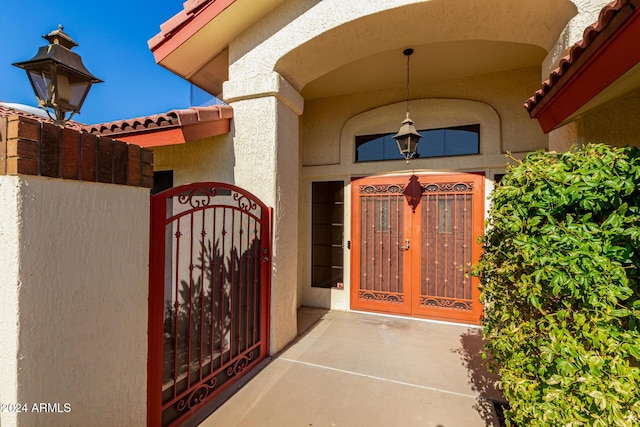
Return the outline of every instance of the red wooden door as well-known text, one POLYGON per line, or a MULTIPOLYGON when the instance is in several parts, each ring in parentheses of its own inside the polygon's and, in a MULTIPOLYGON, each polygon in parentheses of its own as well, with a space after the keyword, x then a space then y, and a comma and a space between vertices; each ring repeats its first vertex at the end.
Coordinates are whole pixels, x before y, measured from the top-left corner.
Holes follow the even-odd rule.
POLYGON ((480 249, 477 239, 482 234, 484 205, 483 176, 475 174, 447 174, 443 175, 401 176, 365 178, 354 180, 352 184, 352 247, 351 308, 357 310, 365 310, 474 323, 478 322, 482 309, 480 304, 477 278, 471 277, 470 267, 479 257, 480 249))

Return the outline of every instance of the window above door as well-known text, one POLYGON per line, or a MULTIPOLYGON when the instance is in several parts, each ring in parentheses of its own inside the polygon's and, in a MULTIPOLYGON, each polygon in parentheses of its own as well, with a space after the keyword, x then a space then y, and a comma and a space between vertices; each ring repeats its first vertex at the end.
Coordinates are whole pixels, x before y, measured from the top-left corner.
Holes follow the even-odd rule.
MULTIPOLYGON (((480 124, 475 124, 435 129, 427 129, 418 131, 422 136, 414 158, 424 158, 479 154, 480 140, 480 124)), ((398 150, 396 142, 393 138, 394 133, 381 134, 361 135, 355 136, 355 146, 356 150, 355 161, 361 162, 403 159, 398 150)))

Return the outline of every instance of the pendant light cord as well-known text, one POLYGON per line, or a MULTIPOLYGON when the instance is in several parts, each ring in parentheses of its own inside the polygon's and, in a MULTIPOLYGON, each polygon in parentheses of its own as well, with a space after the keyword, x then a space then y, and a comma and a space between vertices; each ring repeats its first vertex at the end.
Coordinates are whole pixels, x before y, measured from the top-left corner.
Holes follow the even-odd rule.
POLYGON ((409 49, 404 49, 403 54, 407 56, 407 67, 406 88, 407 96, 406 100, 407 110, 407 117, 409 117, 409 111, 410 89, 410 84, 409 86, 410 78, 410 56, 414 53, 413 49, 409 48, 409 49))
POLYGON ((406 85, 407 93, 407 101, 406 99, 407 107, 407 118, 409 114, 409 109, 410 89, 409 84, 410 72, 410 68, 409 63, 410 59, 410 55, 407 55, 407 81, 406 85))

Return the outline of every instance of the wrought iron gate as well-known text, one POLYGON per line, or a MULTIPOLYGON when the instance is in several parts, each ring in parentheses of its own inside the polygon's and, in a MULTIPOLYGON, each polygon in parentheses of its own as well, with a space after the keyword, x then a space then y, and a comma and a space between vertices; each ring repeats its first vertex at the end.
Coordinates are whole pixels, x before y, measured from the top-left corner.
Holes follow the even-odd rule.
POLYGON ((178 425, 251 369, 267 356, 269 339, 270 245, 270 209, 248 192, 231 185, 219 183, 196 183, 170 189, 152 196, 151 210, 149 324, 148 399, 148 426, 178 425))

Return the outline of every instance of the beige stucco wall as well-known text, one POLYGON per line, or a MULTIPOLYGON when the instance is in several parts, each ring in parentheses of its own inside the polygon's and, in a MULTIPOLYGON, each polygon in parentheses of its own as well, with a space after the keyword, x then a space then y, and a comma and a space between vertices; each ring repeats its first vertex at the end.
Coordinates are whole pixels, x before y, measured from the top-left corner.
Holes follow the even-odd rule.
POLYGON ((229 51, 229 80, 248 79, 277 70, 299 90, 310 81, 352 61, 369 56, 377 52, 424 43, 426 39, 431 43, 448 42, 454 40, 485 40, 514 42, 538 46, 546 50, 552 47, 558 34, 575 10, 572 2, 563 0, 512 1, 498 0, 449 0, 445 2, 430 0, 388 0, 362 1, 327 0, 319 2, 294 0, 286 2, 231 43, 229 51), (315 39, 321 41, 301 56, 292 57, 290 63, 276 68, 278 62, 289 53, 315 39), (394 31, 391 38, 385 28, 402 28, 404 31, 394 31), (340 43, 340 49, 336 49, 336 43, 340 43))
POLYGON ((619 147, 630 146, 640 146, 640 90, 635 90, 604 104, 581 115, 575 120, 549 132, 549 150, 561 152, 569 150, 571 146, 592 143, 603 143, 619 147))
POLYGON ((542 81, 546 80, 551 72, 557 67, 560 59, 568 53, 568 49, 574 44, 582 39, 585 28, 597 22, 599 14, 603 7, 609 3, 609 0, 573 0, 575 7, 575 13, 573 17, 567 24, 556 41, 550 49, 542 65, 542 81))
MULTIPOLYGON (((547 139, 535 121, 530 119, 521 103, 539 86, 539 69, 532 67, 485 75, 468 77, 412 87, 412 98, 433 100, 410 109, 412 117, 418 128, 434 128, 456 124, 470 124, 473 117, 458 104, 450 105, 457 100, 462 103, 468 101, 480 104, 494 111, 498 121, 497 139, 483 143, 482 154, 510 152, 523 152, 547 147, 547 139), (449 104, 442 100, 450 100, 449 104)), ((362 132, 369 133, 397 131, 404 117, 405 105, 402 101, 406 94, 404 87, 391 90, 385 90, 307 101, 304 114, 301 119, 301 138, 303 166, 343 164, 343 169, 348 164, 352 173, 365 172, 369 165, 351 165, 351 160, 340 156, 340 142, 345 123, 354 116, 385 105, 398 104, 398 111, 394 113, 390 111, 389 116, 376 118, 379 126, 362 132)), ((485 158, 474 156, 463 159, 449 158, 445 166, 441 160, 424 160, 421 166, 432 169, 437 164, 441 168, 466 168, 487 165, 485 158)))
POLYGON ((0 348, 2 403, 28 403, 29 412, 19 414, 1 413, 2 426, 84 426, 145 425, 146 417, 149 189, 103 184, 21 176, 1 176, 0 181, 0 197, 4 212, 0 219, 0 252, 3 256, 0 292, 3 324, 0 348), (33 403, 55 403, 62 413, 32 412, 33 403))
MULTIPOLYGON (((18 391, 17 373, 18 369, 18 360, 16 356, 18 349, 18 326, 16 320, 18 315, 19 259, 19 238, 20 226, 18 221, 20 206, 18 199, 19 185, 19 178, 12 176, 0 176, 0 206, 2 206, 2 215, 0 215, 0 259, 2 263, 0 270, 0 303, 2 307, 0 311, 0 403, 15 402, 18 391)), ((10 426, 16 424, 16 413, 0 412, 0 425, 10 426)))
POLYGON ((296 336, 297 283, 299 278, 298 259, 298 192, 300 175, 299 156, 299 117, 303 108, 303 98, 277 73, 272 73, 268 78, 235 85, 231 82, 225 83, 226 99, 234 109, 234 127, 231 136, 235 162, 233 172, 235 184, 251 192, 273 209, 273 241, 271 297, 271 354, 278 352, 296 336))
POLYGON ((579 118, 577 122, 581 130, 581 140, 585 143, 604 143, 620 147, 625 146, 640 146, 640 90, 636 90, 618 98, 613 100, 591 111, 579 118))
POLYGON ((222 135, 195 141, 191 141, 187 144, 157 147, 153 148, 154 156, 154 170, 174 170, 174 186, 196 182, 209 181, 227 182, 233 184, 234 180, 233 170, 235 162, 233 151, 233 145, 229 143, 229 135, 222 135))
POLYGON ((549 132, 549 151, 564 152, 569 150, 573 145, 580 145, 584 143, 581 131, 581 126, 579 122, 571 122, 549 132))
POLYGON ((297 237, 299 169, 299 117, 303 108, 303 101, 300 95, 275 72, 267 78, 235 85, 229 84, 225 85, 226 99, 233 108, 234 117, 230 134, 174 146, 154 148, 154 170, 174 170, 174 186, 195 182, 216 181, 234 184, 252 193, 270 207, 274 208, 273 223, 273 233, 270 353, 277 353, 296 336, 297 289, 295 285, 299 278, 297 237))

